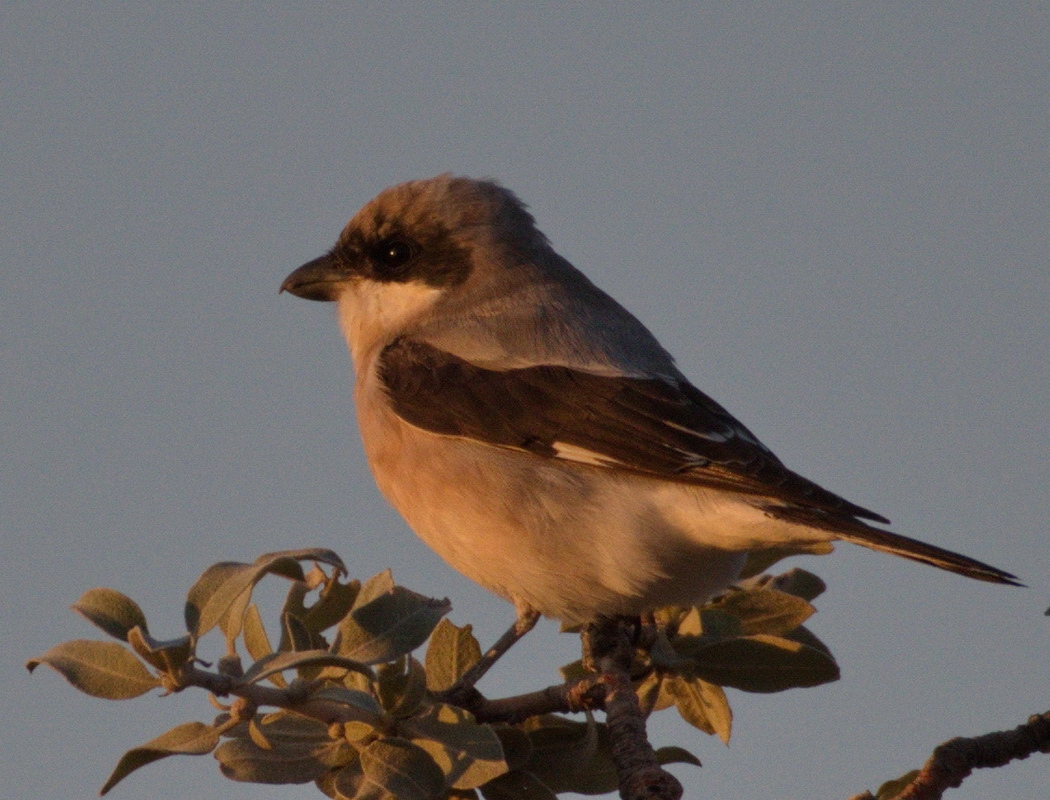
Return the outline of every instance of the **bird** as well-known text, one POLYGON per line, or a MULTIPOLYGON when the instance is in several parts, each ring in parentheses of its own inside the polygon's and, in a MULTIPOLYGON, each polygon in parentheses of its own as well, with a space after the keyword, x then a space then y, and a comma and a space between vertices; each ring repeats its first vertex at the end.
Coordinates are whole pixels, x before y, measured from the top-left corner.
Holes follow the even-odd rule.
POLYGON ((726 591, 739 577, 749 555, 766 551, 820 549, 839 539, 985 581, 1019 585, 1014 575, 974 559, 892 532, 885 517, 846 500, 789 469, 748 428, 689 381, 666 350, 640 321, 554 250, 523 202, 498 182, 444 174, 387 187, 353 216, 330 251, 291 272, 280 289, 307 300, 335 302, 353 363, 355 407, 365 451, 378 488, 419 537, 460 573, 514 604, 519 614, 552 617, 571 627, 609 618, 639 616, 668 605, 693 606, 726 591))

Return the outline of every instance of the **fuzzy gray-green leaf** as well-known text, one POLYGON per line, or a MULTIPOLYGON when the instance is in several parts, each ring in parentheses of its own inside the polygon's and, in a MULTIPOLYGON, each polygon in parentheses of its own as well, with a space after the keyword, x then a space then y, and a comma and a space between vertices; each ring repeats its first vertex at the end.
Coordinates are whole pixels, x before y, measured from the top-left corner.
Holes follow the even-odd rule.
POLYGON ((448 785, 458 789, 476 788, 506 772, 507 768, 500 739, 490 726, 477 723, 469 712, 451 705, 435 704, 422 713, 403 722, 400 728, 413 743, 427 751, 442 770, 448 785))
POLYGON ((788 593, 766 588, 745 591, 734 591, 727 594, 714 608, 729 614, 739 620, 744 634, 765 634, 780 635, 795 629, 815 612, 814 607, 801 598, 788 593))
POLYGON ((122 641, 126 641, 128 632, 137 626, 146 631, 147 627, 145 615, 137 604, 127 596, 115 590, 103 587, 97 587, 86 591, 71 608, 110 635, 122 641))
POLYGON ((361 719, 368 718, 378 721, 382 716, 383 712, 377 700, 371 695, 365 692, 340 686, 328 686, 311 694, 310 700, 324 700, 350 706, 365 715, 361 719))
MULTIPOLYGON (((343 575, 347 575, 347 568, 339 556, 332 550, 325 548, 301 548, 264 554, 256 559, 256 564, 267 562, 273 563, 280 560, 311 561, 326 564, 334 568, 343 575)), ((302 578, 294 578, 294 574, 288 574, 286 577, 302 580, 302 578)))
POLYGON ((310 650, 272 653, 256 662, 245 672, 242 680, 246 683, 256 683, 276 673, 291 669, 298 669, 309 666, 325 666, 336 667, 361 673, 370 677, 373 675, 372 670, 360 663, 348 658, 334 654, 326 650, 310 650))
POLYGON ((369 578, 360 588, 352 607, 357 608, 367 604, 381 595, 391 592, 395 585, 391 570, 387 569, 369 578))
POLYGON ((376 688, 381 705, 386 712, 395 717, 407 717, 416 713, 426 694, 426 678, 424 666, 410 655, 393 662, 379 665, 376 670, 377 675, 376 688))
MULTIPOLYGON (((254 604, 250 604, 244 613, 242 636, 245 648, 250 656, 257 661, 271 654, 273 649, 262 621, 258 607, 254 604)), ((279 672, 269 676, 270 682, 281 688, 286 688, 287 682, 279 672)))
POLYGON ((265 738, 268 747, 259 747, 244 730, 243 735, 225 742, 216 750, 215 755, 224 774, 229 778, 240 781, 273 784, 304 783, 315 779, 329 770, 352 763, 356 758, 355 752, 344 740, 332 740, 328 734, 328 726, 321 722, 290 712, 275 712, 259 719, 258 734, 265 738))
POLYGON ((293 580, 303 580, 305 576, 296 556, 309 551, 290 551, 263 555, 251 565, 235 562, 222 562, 209 567, 200 577, 188 593, 184 612, 187 630, 197 639, 219 624, 235 604, 247 605, 248 598, 243 595, 267 574, 275 574, 293 580))
POLYGON ((344 743, 333 742, 321 744, 275 740, 270 740, 271 749, 262 749, 248 738, 227 740, 214 752, 224 776, 235 781, 269 784, 298 784, 313 781, 331 768, 331 752, 336 752, 338 748, 350 748, 344 743))
POLYGON ((679 674, 666 679, 667 689, 675 701, 676 708, 684 720, 700 730, 710 734, 717 734, 724 743, 728 744, 731 735, 732 719, 732 712, 722 688, 699 678, 690 678, 679 674))
POLYGON ((295 598, 290 594, 284 610, 298 617, 313 635, 317 635, 341 621, 353 606, 361 590, 361 583, 355 580, 345 583, 332 581, 323 590, 320 597, 310 606, 305 606, 300 599, 295 598))
POLYGON ((40 657, 30 660, 26 665, 31 673, 41 662, 55 669, 75 687, 92 696, 117 700, 134 698, 160 686, 159 682, 132 653, 117 643, 86 640, 75 640, 54 646, 40 657))
POLYGON ((538 778, 530 772, 519 770, 501 776, 480 789, 482 796, 487 800, 557 800, 557 795, 538 778))
POLYGON ((775 576, 771 583, 771 588, 794 595, 808 601, 812 601, 826 590, 826 584, 819 576, 800 568, 794 568, 782 574, 775 576))
POLYGON ((140 657, 157 669, 173 677, 179 676, 194 654, 194 648, 191 637, 187 635, 174 640, 160 641, 153 639, 143 628, 135 627, 127 633, 127 642, 140 657))
POLYGON ((592 722, 582 723, 549 714, 538 721, 539 726, 527 730, 534 751, 523 769, 533 774, 546 786, 556 793, 569 792, 600 794, 613 791, 617 785, 616 771, 610 756, 606 728, 592 722))
POLYGON ((395 585, 389 592, 381 594, 365 604, 356 607, 340 624, 337 648, 340 654, 367 664, 374 664, 395 659, 410 652, 425 642, 439 621, 451 608, 449 601, 432 599, 395 585))
POLYGON ((425 658, 427 678, 427 688, 437 693, 449 688, 475 663, 481 658, 481 649, 477 639, 473 636, 471 624, 459 627, 442 617, 431 635, 425 658))
POLYGON ((745 691, 763 693, 780 691, 791 688, 813 686, 839 679, 839 672, 836 662, 826 653, 785 638, 766 635, 755 635, 705 642, 701 637, 689 654, 695 661, 696 674, 717 685, 734 687, 745 691))
POLYGON ((397 737, 388 737, 373 742, 359 754, 364 780, 362 789, 367 791, 370 785, 378 788, 397 800, 435 800, 443 795, 446 786, 442 770, 424 750, 408 741, 397 737))
POLYGON ((173 755, 202 755, 211 752, 218 744, 220 737, 215 727, 198 722, 188 722, 180 725, 144 744, 129 751, 124 754, 100 791, 104 795, 130 773, 141 767, 160 759, 173 755))

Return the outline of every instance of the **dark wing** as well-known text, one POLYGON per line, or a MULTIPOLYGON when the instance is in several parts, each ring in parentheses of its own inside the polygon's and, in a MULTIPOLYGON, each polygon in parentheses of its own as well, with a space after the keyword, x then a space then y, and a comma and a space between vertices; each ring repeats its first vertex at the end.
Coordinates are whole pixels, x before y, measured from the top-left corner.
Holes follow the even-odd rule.
POLYGON ((720 406, 686 381, 601 376, 563 366, 539 366, 499 371, 482 368, 425 343, 403 338, 386 347, 379 360, 379 374, 396 413, 408 423, 436 434, 466 438, 547 458, 567 460, 604 468, 623 469, 672 481, 715 487, 763 498, 755 504, 776 518, 833 533, 844 540, 926 563, 980 580, 1018 585, 1013 575, 963 555, 867 525, 862 519, 887 522, 886 518, 851 503, 786 468, 774 454, 720 406))
POLYGON ((724 409, 686 381, 602 376, 563 366, 546 365, 499 371, 482 368, 423 342, 403 337, 387 347, 381 355, 378 372, 397 414, 407 422, 432 433, 468 438, 541 456, 627 470, 679 482, 710 486, 762 497, 851 520, 857 517, 886 522, 883 517, 846 501, 786 468, 770 450, 724 409))

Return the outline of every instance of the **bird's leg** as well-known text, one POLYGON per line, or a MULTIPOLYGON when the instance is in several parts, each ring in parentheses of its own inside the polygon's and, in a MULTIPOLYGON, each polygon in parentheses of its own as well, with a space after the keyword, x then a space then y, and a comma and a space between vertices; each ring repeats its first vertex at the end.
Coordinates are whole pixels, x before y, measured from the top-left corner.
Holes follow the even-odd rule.
POLYGON ((651 648, 656 636, 656 622, 652 613, 648 612, 639 617, 618 617, 600 618, 586 625, 581 631, 582 661, 585 670, 595 672, 599 670, 598 662, 601 654, 614 646, 612 639, 620 635, 620 630, 630 628, 628 640, 632 645, 647 651, 651 648))
POLYGON ((658 629, 654 613, 650 611, 642 614, 639 619, 635 644, 638 648, 646 652, 650 652, 656 641, 658 629))
POLYGON ((517 616, 515 622, 478 661, 469 668, 452 687, 441 694, 446 698, 453 701, 457 698, 465 700, 473 690, 475 685, 499 659, 519 640, 535 627, 541 614, 522 602, 515 602, 517 616))

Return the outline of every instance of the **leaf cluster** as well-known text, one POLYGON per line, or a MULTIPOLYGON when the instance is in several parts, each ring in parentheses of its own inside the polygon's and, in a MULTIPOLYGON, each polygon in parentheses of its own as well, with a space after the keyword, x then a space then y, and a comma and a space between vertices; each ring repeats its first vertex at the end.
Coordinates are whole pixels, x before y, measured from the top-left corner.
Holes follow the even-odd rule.
MULTIPOLYGON (((732 713, 723 687, 758 693, 767 693, 818 685, 839 679, 839 669, 830 651, 803 623, 817 610, 808 602, 824 591, 825 585, 817 576, 798 568, 778 576, 759 575, 735 585, 724 595, 701 607, 667 607, 656 612, 653 640, 637 649, 632 670, 642 708, 651 713, 673 706, 687 723, 728 743, 732 727, 732 713)), ((563 668, 565 676, 579 675, 584 668, 580 661, 563 668)))
MULTIPOLYGON (((463 675, 482 655, 470 626, 457 627, 446 619, 450 602, 428 598, 395 584, 388 570, 363 583, 348 579, 340 557, 328 550, 308 549, 263 555, 251 564, 224 562, 208 568, 188 592, 185 608, 186 634, 171 640, 153 639, 140 606, 120 592, 103 588, 88 590, 72 608, 119 642, 79 640, 60 644, 26 665, 48 664, 79 689, 98 698, 129 699, 155 689, 173 693, 195 685, 209 690, 221 713, 210 722, 187 722, 124 754, 102 789, 103 795, 134 770, 167 756, 214 754, 224 775, 234 780, 274 784, 314 782, 325 795, 344 800, 475 798, 490 800, 549 800, 562 792, 600 794, 616 790, 617 778, 608 731, 588 710, 584 721, 542 712, 516 723, 482 719, 448 700, 463 675), (257 583, 270 574, 290 581, 275 647, 252 598, 257 583), (196 654, 200 638, 216 630, 225 637, 226 653, 211 672, 196 654), (422 662, 411 654, 429 640, 422 662)), ((839 671, 827 648, 801 624, 815 611, 809 601, 824 589, 819 578, 798 569, 778 577, 756 576, 703 608, 664 608, 640 635, 631 674, 646 713, 674 706, 687 722, 728 742, 733 717, 723 687, 764 693, 836 680, 839 671)), ((562 669, 566 684, 583 686, 595 677, 578 661, 562 669)), ((677 746, 656 750, 660 763, 700 763, 694 756, 677 746)))

